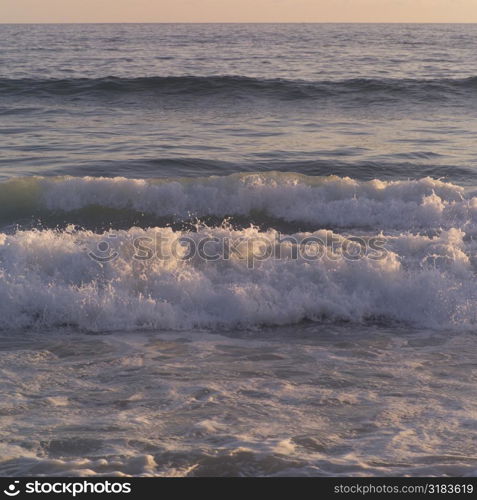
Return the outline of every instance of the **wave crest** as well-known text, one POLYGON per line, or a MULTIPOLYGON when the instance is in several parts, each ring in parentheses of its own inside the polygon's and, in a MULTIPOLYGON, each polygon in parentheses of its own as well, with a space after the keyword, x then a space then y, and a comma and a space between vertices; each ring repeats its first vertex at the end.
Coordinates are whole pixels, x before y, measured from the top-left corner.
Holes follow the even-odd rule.
POLYGON ((233 174, 229 176, 170 180, 155 180, 96 177, 70 177, 13 179, 0 183, 1 204, 4 226, 32 213, 47 223, 50 216, 61 213, 65 223, 72 212, 89 208, 96 210, 95 215, 103 211, 107 217, 112 209, 135 214, 148 214, 158 218, 168 218, 172 221, 189 220, 196 218, 215 217, 221 220, 229 216, 258 220, 265 217, 309 228, 368 228, 386 230, 410 230, 429 231, 457 228, 474 233, 477 213, 477 198, 457 185, 430 178, 402 181, 360 181, 345 177, 313 177, 292 173, 233 174))

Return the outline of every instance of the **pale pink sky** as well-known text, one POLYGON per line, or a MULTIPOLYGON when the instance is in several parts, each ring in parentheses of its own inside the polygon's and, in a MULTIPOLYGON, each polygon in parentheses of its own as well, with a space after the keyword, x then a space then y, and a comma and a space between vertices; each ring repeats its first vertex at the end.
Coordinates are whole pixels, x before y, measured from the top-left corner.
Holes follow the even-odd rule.
POLYGON ((0 23, 19 22, 162 22, 477 22, 477 0, 0 0, 0 23))

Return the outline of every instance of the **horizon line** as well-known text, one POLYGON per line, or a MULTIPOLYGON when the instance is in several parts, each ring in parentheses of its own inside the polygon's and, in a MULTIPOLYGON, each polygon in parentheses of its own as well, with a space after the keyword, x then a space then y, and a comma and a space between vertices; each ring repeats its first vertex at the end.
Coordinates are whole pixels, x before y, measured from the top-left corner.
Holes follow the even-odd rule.
POLYGON ((453 24, 458 25, 467 24, 465 25, 477 24, 477 21, 389 21, 70 21, 48 22, 32 22, 28 21, 12 22, 4 22, 0 21, 0 25, 55 25, 62 24, 66 25, 79 24, 164 24, 417 24, 442 25, 453 24))

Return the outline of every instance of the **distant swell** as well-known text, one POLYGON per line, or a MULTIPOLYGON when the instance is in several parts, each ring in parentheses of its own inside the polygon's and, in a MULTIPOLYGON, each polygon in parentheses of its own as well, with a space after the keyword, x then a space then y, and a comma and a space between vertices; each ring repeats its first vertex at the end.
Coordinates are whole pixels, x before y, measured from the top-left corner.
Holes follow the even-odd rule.
POLYGON ((206 77, 192 76, 172 76, 156 77, 123 78, 115 77, 68 79, 0 79, 0 93, 6 95, 49 96, 63 96, 88 95, 105 96, 118 94, 143 93, 152 93, 160 95, 180 95, 185 96, 224 95, 243 97, 266 96, 287 99, 302 99, 356 95, 361 98, 374 94, 394 96, 421 96, 430 99, 452 94, 473 92, 477 90, 477 77, 461 79, 354 79, 335 81, 315 81, 272 79, 259 79, 240 76, 210 76, 206 77))

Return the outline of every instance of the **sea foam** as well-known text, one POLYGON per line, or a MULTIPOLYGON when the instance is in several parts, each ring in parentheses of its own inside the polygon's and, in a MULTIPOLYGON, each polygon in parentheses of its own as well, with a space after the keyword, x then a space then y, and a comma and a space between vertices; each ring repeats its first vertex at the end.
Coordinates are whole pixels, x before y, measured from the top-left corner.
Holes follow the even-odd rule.
POLYGON ((0 328, 73 326, 88 330, 143 329, 249 328, 261 325, 286 325, 302 321, 395 322, 430 328, 471 328, 476 321, 477 289, 475 282, 476 246, 473 239, 477 199, 458 186, 435 179, 384 182, 377 180, 365 182, 335 177, 308 177, 297 174, 265 174, 247 174, 189 180, 154 180, 84 177, 14 179, 0 184, 4 213, 14 214, 20 208, 41 214, 62 212, 66 222, 72 212, 90 207, 136 211, 177 218, 242 216, 245 221, 257 212, 298 225, 304 222, 313 227, 280 234, 272 223, 265 227, 225 224, 184 229, 163 226, 139 227, 94 231, 78 227, 30 229, 20 227, 0 234, 0 328), (194 242, 207 237, 217 244, 238 241, 250 252, 249 243, 260 239, 281 250, 280 255, 254 261, 243 255, 219 255, 218 259, 186 258, 179 252, 158 255, 156 247, 145 259, 137 259, 135 241, 158 241, 167 248, 180 248, 185 237, 194 242), (330 247, 321 258, 309 259, 294 254, 290 240, 298 243, 309 236, 325 240, 330 235, 339 241, 359 233, 366 240, 382 238, 385 252, 377 259, 367 254, 352 260, 341 249, 330 247), (106 244, 108 260, 97 259, 94 252, 106 244))
MULTIPOLYGON (((0 328, 72 326, 93 331, 124 329, 215 329, 247 328, 262 325, 285 325, 303 321, 352 322, 377 321, 435 328, 468 328, 475 324, 477 296, 474 273, 474 244, 465 242, 462 230, 452 229, 433 237, 404 234, 386 238, 386 254, 376 260, 366 256, 357 260, 346 259, 338 250, 329 249, 327 256, 310 261, 301 257, 293 258, 288 242, 282 243, 284 250, 279 259, 271 258, 256 261, 252 268, 241 255, 212 261, 165 252, 145 260, 134 259, 134 238, 153 239, 160 235, 162 244, 170 247, 186 234, 191 238, 238 239, 242 242, 262 238, 276 242, 276 230, 261 232, 255 227, 240 230, 221 227, 200 229, 196 232, 186 233, 168 228, 132 229, 114 232, 114 248, 118 256, 108 262, 97 262, 87 254, 113 234, 96 234, 90 231, 22 231, 0 237, 0 328)), ((311 234, 322 238, 325 231, 296 235, 297 239, 311 234)))
POLYGON ((292 173, 273 172, 262 174, 238 174, 221 177, 216 176, 198 179, 158 180, 94 177, 27 178, 9 180, 0 184, 2 211, 12 217, 17 213, 68 212, 92 206, 172 217, 176 219, 211 216, 221 217, 260 214, 290 222, 300 222, 317 227, 338 228, 357 228, 411 230, 415 229, 424 230, 459 228, 474 232, 477 212, 477 197, 467 194, 461 186, 430 178, 402 181, 359 181, 346 177, 313 177, 292 173))

